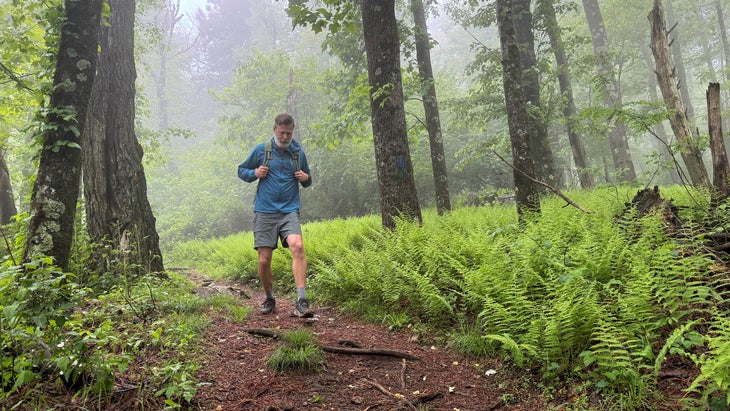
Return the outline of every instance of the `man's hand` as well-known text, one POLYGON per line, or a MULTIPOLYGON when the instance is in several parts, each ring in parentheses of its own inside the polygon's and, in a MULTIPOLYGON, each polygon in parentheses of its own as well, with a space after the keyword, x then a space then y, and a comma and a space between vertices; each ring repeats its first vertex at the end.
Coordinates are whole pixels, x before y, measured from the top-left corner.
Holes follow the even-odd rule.
POLYGON ((295 178, 301 183, 303 183, 309 180, 310 176, 306 173, 303 171, 299 170, 294 173, 295 178))
POLYGON ((255 171, 255 176, 259 179, 265 178, 267 176, 269 172, 269 168, 264 166, 259 166, 255 171))

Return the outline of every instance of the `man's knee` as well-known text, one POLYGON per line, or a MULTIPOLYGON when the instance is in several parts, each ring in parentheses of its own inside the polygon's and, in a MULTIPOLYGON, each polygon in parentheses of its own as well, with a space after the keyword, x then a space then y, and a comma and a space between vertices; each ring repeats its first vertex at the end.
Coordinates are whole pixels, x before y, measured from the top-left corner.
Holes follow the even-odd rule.
POLYGON ((266 266, 270 264, 272 259, 272 254, 271 250, 262 250, 261 247, 258 251, 258 264, 261 265, 266 266))
POLYGON ((298 254, 303 253, 303 244, 302 237, 297 235, 292 235, 287 238, 287 244, 290 250, 294 255, 298 254))

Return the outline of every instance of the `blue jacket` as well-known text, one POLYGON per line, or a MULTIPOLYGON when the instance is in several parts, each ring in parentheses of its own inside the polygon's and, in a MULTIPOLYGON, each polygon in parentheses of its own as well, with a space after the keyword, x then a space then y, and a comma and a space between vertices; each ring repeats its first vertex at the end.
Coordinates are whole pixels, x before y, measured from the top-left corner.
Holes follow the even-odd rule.
MULTIPOLYGON (((264 213, 282 213, 299 212, 300 206, 299 183, 294 176, 296 169, 293 153, 300 149, 300 169, 311 176, 309 180, 300 184, 305 188, 312 184, 311 174, 306 157, 299 142, 292 140, 290 146, 282 152, 276 145, 273 136, 271 140, 272 148, 272 156, 269 166, 269 174, 259 181, 254 201, 254 211, 264 213)), ((238 177, 247 182, 256 181, 255 170, 265 162, 265 144, 261 143, 255 147, 243 163, 238 166, 238 177)))

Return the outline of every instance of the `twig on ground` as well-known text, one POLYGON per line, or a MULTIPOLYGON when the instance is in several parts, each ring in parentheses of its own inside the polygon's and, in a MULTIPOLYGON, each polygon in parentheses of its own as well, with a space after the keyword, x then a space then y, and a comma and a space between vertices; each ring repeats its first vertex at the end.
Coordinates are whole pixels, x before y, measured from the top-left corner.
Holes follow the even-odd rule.
POLYGON ((368 380, 363 378, 362 381, 367 383, 375 387, 380 391, 386 395, 393 398, 398 400, 408 408, 415 411, 419 410, 409 401, 402 395, 397 395, 390 392, 385 388, 377 382, 368 380))
POLYGON ((400 375, 401 388, 405 388, 405 379, 406 367, 407 363, 405 359, 403 359, 402 362, 401 374, 400 375))

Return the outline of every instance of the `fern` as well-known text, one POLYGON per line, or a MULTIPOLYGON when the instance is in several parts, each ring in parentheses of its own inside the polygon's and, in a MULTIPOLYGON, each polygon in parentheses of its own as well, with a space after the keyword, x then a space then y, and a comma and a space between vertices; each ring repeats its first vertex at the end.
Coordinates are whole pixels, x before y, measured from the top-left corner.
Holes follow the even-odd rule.
POLYGON ((572 370, 575 366, 574 362, 578 356, 589 344, 594 325, 599 317, 600 309, 598 302, 597 293, 590 284, 581 275, 576 275, 553 291, 551 304, 543 319, 542 354, 548 368, 554 374, 559 375, 572 370))
POLYGON ((692 357, 700 369, 700 373, 686 391, 700 393, 700 406, 708 409, 714 395, 724 397, 725 407, 730 406, 730 320, 725 312, 715 316, 710 332, 706 337, 709 350, 701 355, 692 357))
POLYGON ((653 374, 655 382, 657 381, 661 367, 667 355, 673 347, 677 346, 684 340, 685 336, 698 321, 691 321, 677 328, 673 331, 657 354, 654 364, 654 374, 653 374))
MULTIPOLYGON (((657 373, 669 354, 687 355, 696 349, 704 323, 693 323, 704 319, 712 328, 705 355, 693 358, 703 372, 692 388, 702 395, 716 396, 728 389, 722 361, 727 361, 725 330, 714 318, 729 307, 730 279, 726 271, 702 253, 701 237, 678 243, 667 236, 662 220, 652 215, 618 227, 613 217, 621 212, 636 190, 612 187, 568 193, 573 200, 593 211, 589 215, 565 206, 561 199, 547 196, 541 200, 541 220, 518 226, 513 206, 504 206, 458 209, 439 217, 434 210, 425 210, 422 226, 399 220, 395 231, 382 230, 377 216, 305 224, 310 287, 314 297, 371 320, 395 327, 413 323, 422 332, 445 335, 473 352, 500 352, 512 356, 518 364, 540 365, 544 378, 575 377, 592 383, 603 396, 614 398, 617 407, 638 408, 655 390, 657 373), (474 344, 475 335, 484 344, 474 344)), ((255 272, 255 251, 246 245, 253 241, 246 233, 225 239, 181 245, 178 253, 207 272, 228 276, 246 277, 255 272)), ((683 189, 664 193, 691 204, 701 196, 683 189)), ((288 254, 276 252, 275 270, 289 271, 288 254)), ((687 209, 687 227, 707 214, 687 209)), ((291 288, 290 276, 276 276, 285 280, 291 288)))
POLYGON ((609 317, 600 318, 592 337, 593 342, 589 349, 581 353, 586 369, 592 366, 592 373, 595 377, 597 388, 622 397, 628 402, 636 406, 644 400, 648 388, 645 379, 642 375, 641 357, 645 344, 641 341, 623 332, 613 324, 616 320, 609 317))
POLYGON ((526 365, 527 359, 536 357, 537 353, 535 348, 527 344, 521 344, 517 342, 508 334, 503 334, 499 335, 493 334, 484 335, 484 339, 500 342, 505 350, 510 353, 515 364, 519 367, 526 365))

